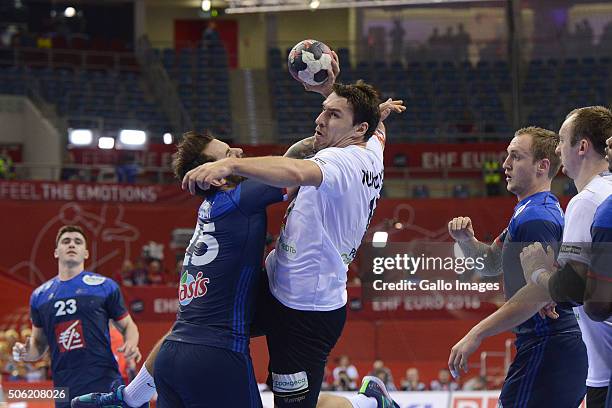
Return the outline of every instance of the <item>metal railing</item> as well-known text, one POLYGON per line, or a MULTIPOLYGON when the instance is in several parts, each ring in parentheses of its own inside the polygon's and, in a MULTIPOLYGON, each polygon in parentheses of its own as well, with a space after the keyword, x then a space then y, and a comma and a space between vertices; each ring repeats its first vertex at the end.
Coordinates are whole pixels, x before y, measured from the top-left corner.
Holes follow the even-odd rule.
POLYGON ((135 71, 139 71, 140 69, 133 52, 122 52, 45 48, 17 47, 0 47, 0 64, 4 65, 37 67, 48 68, 75 68, 95 70, 97 69, 106 70, 135 71))

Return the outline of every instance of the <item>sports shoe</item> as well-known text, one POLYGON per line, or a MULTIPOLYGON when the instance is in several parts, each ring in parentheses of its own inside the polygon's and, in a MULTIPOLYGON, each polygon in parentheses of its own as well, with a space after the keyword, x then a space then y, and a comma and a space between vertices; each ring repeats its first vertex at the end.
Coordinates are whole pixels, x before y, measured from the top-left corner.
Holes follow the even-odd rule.
MULTIPOLYGON (((108 393, 91 393, 73 398, 71 402, 71 408, 132 408, 124 402, 123 397, 124 385, 120 385, 108 393)), ((147 403, 137 408, 149 408, 149 403, 147 403)))
POLYGON ((358 393, 376 399, 378 408, 400 408, 398 404, 394 402, 387 390, 382 380, 376 377, 372 376, 365 376, 362 381, 362 385, 358 393))

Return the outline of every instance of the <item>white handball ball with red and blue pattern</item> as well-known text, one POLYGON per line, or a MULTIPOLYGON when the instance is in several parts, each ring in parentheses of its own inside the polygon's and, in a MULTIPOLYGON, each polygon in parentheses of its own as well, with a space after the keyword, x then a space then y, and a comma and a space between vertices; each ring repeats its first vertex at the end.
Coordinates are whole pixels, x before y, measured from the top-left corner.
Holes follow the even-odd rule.
POLYGON ((324 83, 328 77, 328 71, 332 66, 332 51, 327 45, 319 41, 308 39, 300 42, 293 47, 288 56, 288 67, 291 74, 295 79, 306 84, 314 86, 324 83))

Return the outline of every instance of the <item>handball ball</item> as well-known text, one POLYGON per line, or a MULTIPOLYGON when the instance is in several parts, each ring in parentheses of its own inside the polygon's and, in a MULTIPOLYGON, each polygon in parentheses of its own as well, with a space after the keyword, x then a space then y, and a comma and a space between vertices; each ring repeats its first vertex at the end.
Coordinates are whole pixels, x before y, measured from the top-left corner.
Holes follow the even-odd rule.
POLYGON ((319 85, 325 82, 328 77, 328 70, 331 69, 332 58, 331 49, 325 44, 319 41, 313 40, 303 40, 294 46, 290 52, 288 58, 288 65, 289 71, 294 78, 299 81, 311 85, 319 85))

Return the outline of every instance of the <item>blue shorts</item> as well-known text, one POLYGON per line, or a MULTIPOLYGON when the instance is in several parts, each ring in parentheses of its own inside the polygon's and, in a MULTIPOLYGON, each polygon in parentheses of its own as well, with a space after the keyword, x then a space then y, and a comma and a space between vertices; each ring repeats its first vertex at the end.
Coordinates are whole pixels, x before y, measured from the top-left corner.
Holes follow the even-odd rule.
POLYGON ((517 340, 517 355, 510 367, 501 392, 499 400, 503 408, 540 408, 544 407, 567 408, 575 408, 580 405, 586 393, 586 381, 588 365, 586 349, 580 333, 554 334, 547 337, 538 337, 517 340))
POLYGON ((223 407, 261 408, 262 404, 250 356, 246 354, 234 352, 230 350, 216 347, 165 340, 155 361, 154 372, 154 378, 158 395, 157 408, 214 408, 223 407))

